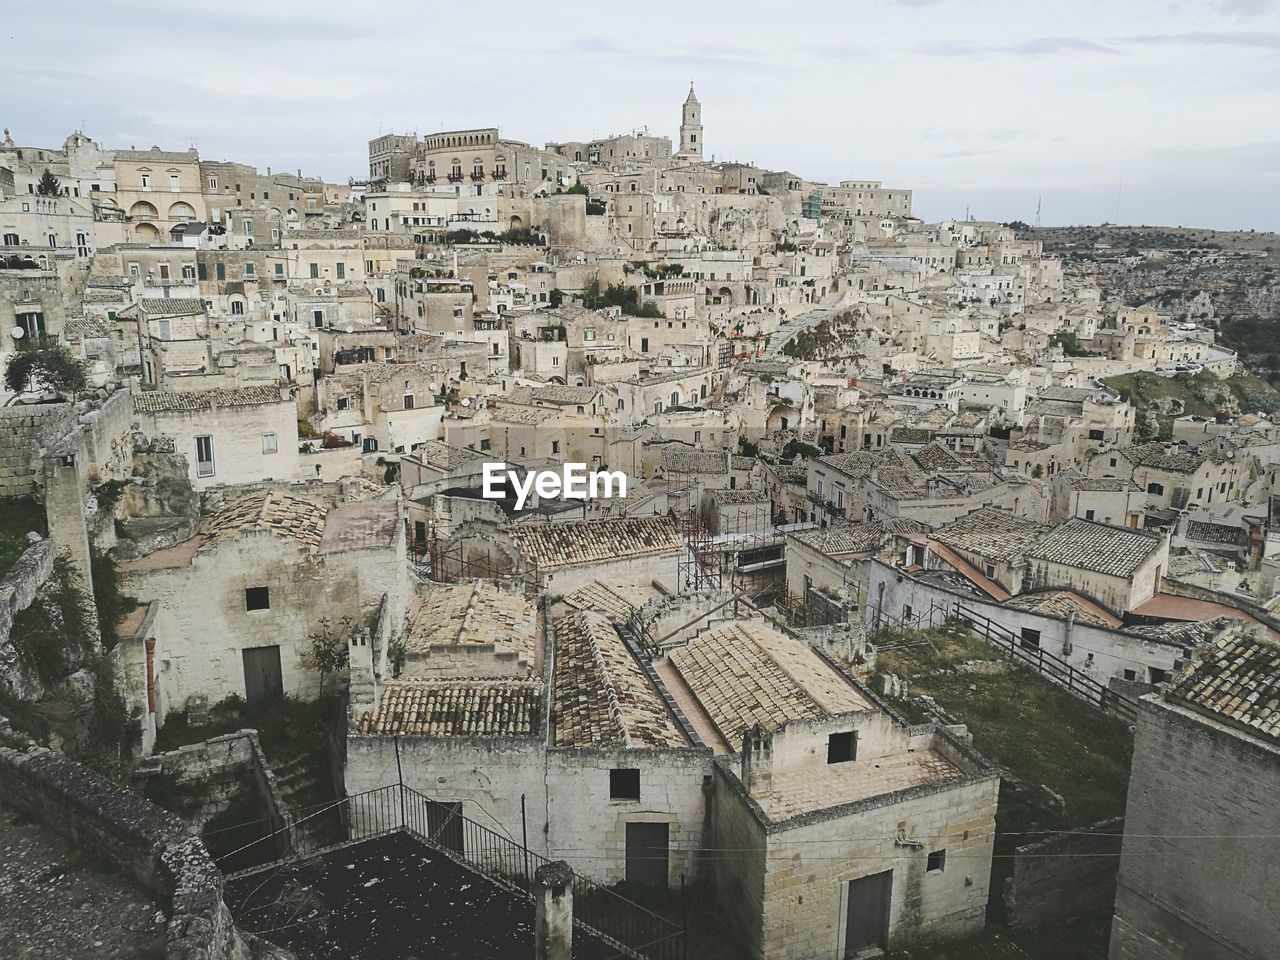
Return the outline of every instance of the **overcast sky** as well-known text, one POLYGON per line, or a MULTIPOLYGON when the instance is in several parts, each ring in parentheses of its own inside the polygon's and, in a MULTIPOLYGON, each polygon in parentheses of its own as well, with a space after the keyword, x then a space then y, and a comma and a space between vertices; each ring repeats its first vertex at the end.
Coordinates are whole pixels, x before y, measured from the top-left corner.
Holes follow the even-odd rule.
POLYGON ((829 0, 822 2, 544 0, 540 3, 287 0, 118 0, 24 5, 7 8, 0 40, 0 121, 21 145, 57 145, 76 127, 109 147, 198 145, 201 155, 343 179, 367 173, 367 140, 379 133, 498 125, 505 135, 533 143, 594 137, 641 127, 676 138, 681 104, 692 78, 703 106, 706 149, 718 159, 749 161, 827 182, 863 177, 913 189, 919 216, 1034 220, 1039 197, 1044 224, 1115 222, 1280 230, 1280 0, 1106 0, 829 0))

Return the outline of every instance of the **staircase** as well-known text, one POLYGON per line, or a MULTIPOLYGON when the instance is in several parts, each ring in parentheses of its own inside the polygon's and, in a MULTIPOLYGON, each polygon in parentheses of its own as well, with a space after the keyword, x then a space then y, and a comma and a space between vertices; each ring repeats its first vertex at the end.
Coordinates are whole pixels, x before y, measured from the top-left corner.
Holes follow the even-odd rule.
POLYGON ((284 761, 275 761, 270 764, 286 813, 294 820, 293 843, 296 853, 318 850, 342 839, 342 823, 336 807, 330 810, 324 809, 335 802, 327 764, 318 765, 313 757, 301 756, 284 761))
POLYGON ((783 347, 802 331, 813 328, 823 321, 836 315, 840 311, 838 306, 844 298, 843 294, 831 294, 824 300, 822 305, 806 312, 794 316, 781 326, 770 338, 764 355, 764 359, 776 359, 781 353, 783 347))

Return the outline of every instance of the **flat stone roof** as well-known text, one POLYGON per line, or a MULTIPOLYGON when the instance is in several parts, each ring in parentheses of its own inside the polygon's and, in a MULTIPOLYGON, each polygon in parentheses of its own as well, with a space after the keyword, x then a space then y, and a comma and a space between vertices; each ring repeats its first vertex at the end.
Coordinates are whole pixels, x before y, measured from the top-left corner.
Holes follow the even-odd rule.
POLYGON ((906 789, 938 783, 963 776, 964 772, 939 752, 927 749, 821 767, 807 767, 791 772, 773 775, 768 793, 752 795, 771 820, 779 821, 828 808, 906 789))

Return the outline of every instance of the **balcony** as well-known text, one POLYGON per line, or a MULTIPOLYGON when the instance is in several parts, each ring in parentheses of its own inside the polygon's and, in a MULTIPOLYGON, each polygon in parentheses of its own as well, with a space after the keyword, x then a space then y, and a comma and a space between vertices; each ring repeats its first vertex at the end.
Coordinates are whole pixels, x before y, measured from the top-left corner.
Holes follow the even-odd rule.
POLYGON ((438 178, 434 171, 433 171, 426 174, 424 178, 424 183, 432 184, 436 182, 438 178))
POLYGON ((457 183, 461 182, 464 178, 461 172, 453 172, 448 175, 448 179, 450 183, 457 183))
POLYGON ((470 175, 471 180, 477 182, 485 180, 485 174, 483 170, 474 170, 470 175))
POLYGON ((507 178, 507 173, 505 168, 496 168, 491 171, 491 175, 494 180, 501 180, 507 178))

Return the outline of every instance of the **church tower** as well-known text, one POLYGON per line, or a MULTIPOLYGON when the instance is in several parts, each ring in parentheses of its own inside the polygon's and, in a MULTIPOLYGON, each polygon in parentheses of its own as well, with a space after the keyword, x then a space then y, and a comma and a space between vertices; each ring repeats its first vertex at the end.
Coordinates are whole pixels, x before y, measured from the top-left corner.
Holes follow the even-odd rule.
POLYGON ((691 82, 689 93, 682 107, 682 120, 680 128, 680 147, 679 154, 686 159, 695 162, 702 161, 703 137, 703 129, 701 119, 701 106, 697 99, 691 82))

